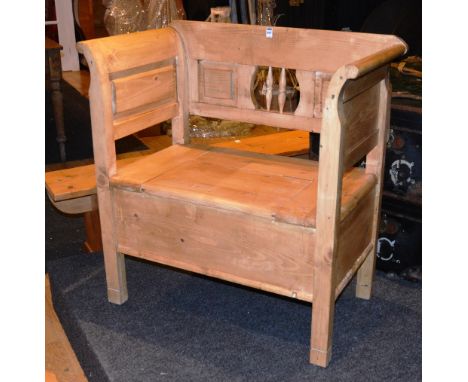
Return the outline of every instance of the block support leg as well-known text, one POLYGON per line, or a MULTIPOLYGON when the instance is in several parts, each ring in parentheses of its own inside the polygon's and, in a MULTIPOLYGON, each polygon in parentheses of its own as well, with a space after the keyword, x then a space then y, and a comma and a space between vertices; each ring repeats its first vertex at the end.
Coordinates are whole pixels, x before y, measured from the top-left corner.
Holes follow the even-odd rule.
POLYGON ((312 310, 311 341, 310 356, 310 363, 323 367, 328 366, 332 353, 332 345, 333 327, 335 303, 335 290, 333 284, 333 275, 330 258, 327 260, 326 256, 318 257, 317 258, 318 263, 315 268, 314 283, 314 292, 312 310), (322 261, 318 260, 322 257, 322 261))
POLYGON ((372 284, 374 275, 375 265, 375 254, 372 250, 367 256, 357 273, 356 293, 356 297, 363 299, 370 299, 372 291, 372 284))
POLYGON ((112 303, 122 305, 128 298, 125 267, 125 257, 123 254, 116 252, 104 251, 104 255, 106 278, 107 284, 108 300, 112 303))
POLYGON ((332 353, 332 339, 333 329, 334 307, 334 301, 328 302, 317 302, 319 301, 313 303, 312 314, 312 327, 311 340, 310 359, 310 363, 323 367, 327 367, 330 361, 332 353))

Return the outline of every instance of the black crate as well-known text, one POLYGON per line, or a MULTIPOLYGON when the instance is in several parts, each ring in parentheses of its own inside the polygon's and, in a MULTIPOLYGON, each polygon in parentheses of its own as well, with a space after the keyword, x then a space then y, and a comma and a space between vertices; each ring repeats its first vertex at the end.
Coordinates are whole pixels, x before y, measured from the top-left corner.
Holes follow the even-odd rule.
POLYGON ((387 148, 385 164, 384 187, 384 195, 388 195, 393 194, 395 198, 398 198, 405 202, 414 203, 420 206, 422 197, 422 140, 421 109, 415 108, 407 109, 392 108, 390 127, 389 139, 387 143, 387 148))
POLYGON ((422 224, 420 220, 411 216, 401 214, 391 209, 387 209, 384 204, 381 212, 380 229, 376 246, 376 255, 377 257, 376 268, 383 271, 400 273, 406 269, 416 267, 421 267, 422 263, 422 224))

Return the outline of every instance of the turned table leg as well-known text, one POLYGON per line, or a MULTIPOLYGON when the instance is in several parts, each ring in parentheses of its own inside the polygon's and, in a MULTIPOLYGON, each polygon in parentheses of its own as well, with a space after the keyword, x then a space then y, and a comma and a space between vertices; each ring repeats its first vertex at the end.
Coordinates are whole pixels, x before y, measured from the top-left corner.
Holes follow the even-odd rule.
POLYGON ((55 121, 56 125, 57 135, 56 139, 58 143, 60 152, 60 158, 62 162, 66 162, 66 157, 65 146, 66 138, 64 126, 63 109, 62 80, 62 72, 60 51, 62 48, 58 43, 46 38, 46 50, 49 79, 55 121))

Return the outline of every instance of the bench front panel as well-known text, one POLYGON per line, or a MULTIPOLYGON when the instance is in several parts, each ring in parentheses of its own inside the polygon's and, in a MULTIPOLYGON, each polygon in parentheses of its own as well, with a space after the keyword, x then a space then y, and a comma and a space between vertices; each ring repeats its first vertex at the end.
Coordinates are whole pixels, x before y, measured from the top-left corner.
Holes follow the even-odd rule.
POLYGON ((208 207, 176 200, 157 197, 143 193, 114 189, 115 211, 118 251, 130 255, 256 288, 307 301, 312 301, 313 264, 312 253, 315 246, 314 230, 299 226, 275 222, 241 213, 208 207))

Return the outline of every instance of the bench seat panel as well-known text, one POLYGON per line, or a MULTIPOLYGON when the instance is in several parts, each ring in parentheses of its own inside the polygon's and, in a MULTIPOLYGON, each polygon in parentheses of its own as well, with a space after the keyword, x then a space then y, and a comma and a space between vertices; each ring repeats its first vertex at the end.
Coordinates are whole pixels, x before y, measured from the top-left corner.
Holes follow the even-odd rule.
MULTIPOLYGON (((125 168, 110 180, 114 187, 124 188, 157 196, 184 201, 228 211, 236 211, 275 221, 315 228, 318 169, 318 162, 298 159, 242 152, 234 150, 210 147, 194 146, 175 146, 146 157, 125 168)), ((375 176, 366 174, 361 168, 353 168, 344 176, 343 187, 342 214, 346 215, 359 200, 368 193, 375 183, 375 176)))

